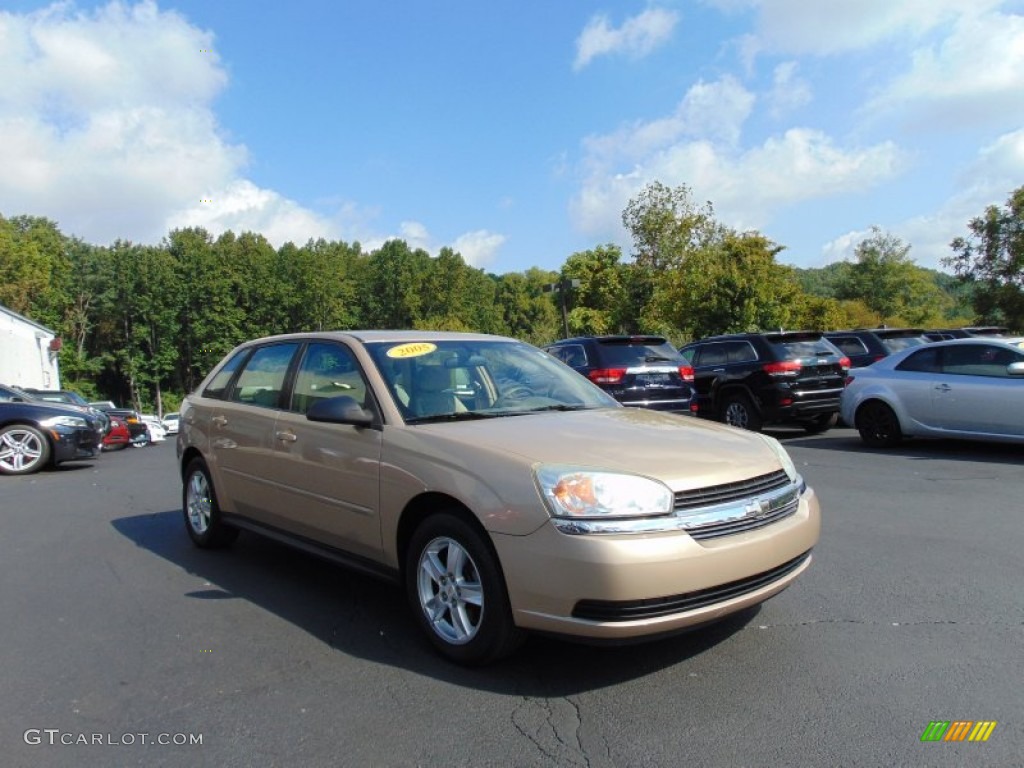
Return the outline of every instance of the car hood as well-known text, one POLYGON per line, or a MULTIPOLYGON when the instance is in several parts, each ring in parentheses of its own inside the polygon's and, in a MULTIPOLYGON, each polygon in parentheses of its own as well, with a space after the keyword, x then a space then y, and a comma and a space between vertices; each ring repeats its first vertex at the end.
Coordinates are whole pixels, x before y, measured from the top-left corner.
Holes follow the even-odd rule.
POLYGON ((12 402, 0 404, 20 408, 26 413, 32 412, 33 418, 44 419, 54 416, 70 416, 96 420, 87 410, 80 407, 68 404, 61 404, 38 400, 21 402, 12 402))
POLYGON ((778 471, 782 465, 766 439, 761 435, 692 417, 631 408, 610 408, 573 412, 536 413, 482 420, 414 425, 408 428, 427 433, 454 448, 457 443, 471 455, 472 449, 484 449, 507 454, 514 454, 529 462, 560 464, 633 473, 660 479, 676 491, 722 484, 778 471))

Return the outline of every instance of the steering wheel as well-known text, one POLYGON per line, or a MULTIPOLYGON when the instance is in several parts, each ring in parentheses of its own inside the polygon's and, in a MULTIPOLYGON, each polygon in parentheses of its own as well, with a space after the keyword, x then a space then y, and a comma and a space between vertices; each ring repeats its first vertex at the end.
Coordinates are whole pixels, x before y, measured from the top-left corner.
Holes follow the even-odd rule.
POLYGON ((502 390, 501 394, 493 405, 499 406, 507 404, 510 401, 520 400, 534 396, 535 392, 527 385, 520 383, 513 383, 502 390))

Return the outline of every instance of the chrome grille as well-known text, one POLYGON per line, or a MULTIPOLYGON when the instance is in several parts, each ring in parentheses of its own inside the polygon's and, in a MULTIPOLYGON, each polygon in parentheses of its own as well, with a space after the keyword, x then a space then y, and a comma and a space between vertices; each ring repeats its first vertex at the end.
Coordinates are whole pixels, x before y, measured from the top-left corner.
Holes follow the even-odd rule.
POLYGON ((785 487, 790 481, 784 470, 780 470, 770 474, 759 476, 748 480, 679 492, 675 494, 674 510, 676 514, 692 509, 718 505, 743 500, 785 487))
POLYGON ((678 493, 675 500, 674 513, 684 530, 695 540, 705 540, 759 529, 777 522, 798 511, 800 495, 804 487, 801 479, 794 484, 782 470, 773 473, 738 482, 678 493))

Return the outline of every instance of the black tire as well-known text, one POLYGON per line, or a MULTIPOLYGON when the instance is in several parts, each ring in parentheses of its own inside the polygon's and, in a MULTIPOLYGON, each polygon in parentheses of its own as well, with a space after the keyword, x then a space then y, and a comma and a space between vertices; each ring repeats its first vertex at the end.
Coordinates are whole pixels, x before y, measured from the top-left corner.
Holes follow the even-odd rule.
POLYGON ((9 475, 24 475, 39 471, 50 463, 51 449, 49 441, 45 434, 35 427, 27 424, 11 424, 0 430, 0 474, 9 475))
POLYGON ((838 413, 824 414, 802 423, 804 430, 809 434, 818 434, 823 433, 834 427, 838 422, 838 413))
POLYGON ((728 424, 755 432, 760 432, 763 425, 763 420, 750 398, 743 394, 733 394, 726 397, 721 408, 721 420, 728 424))
POLYGON ((411 538, 405 561, 405 580, 408 599, 418 622, 436 650, 449 660, 471 666, 486 665, 510 654, 524 641, 525 633, 514 624, 503 576, 490 543, 474 527, 453 513, 440 512, 423 520, 411 538))
POLYGON ((182 502, 184 520, 187 532, 194 543, 200 548, 211 549, 226 547, 238 537, 239 530, 223 522, 212 481, 207 466, 202 459, 196 458, 189 463, 184 476, 182 502))
POLYGON ((856 414, 856 427, 864 443, 871 447, 878 448, 892 447, 898 444, 903 437, 898 418, 893 410, 886 404, 877 400, 870 400, 859 407, 856 414))

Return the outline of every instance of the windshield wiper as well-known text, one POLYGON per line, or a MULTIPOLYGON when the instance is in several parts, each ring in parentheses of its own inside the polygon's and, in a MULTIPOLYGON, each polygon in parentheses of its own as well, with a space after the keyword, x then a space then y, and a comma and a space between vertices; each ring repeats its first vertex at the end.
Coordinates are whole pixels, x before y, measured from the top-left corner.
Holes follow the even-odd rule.
POLYGON ((430 423, 446 421, 473 420, 493 418, 506 414, 498 413, 489 413, 478 411, 461 411, 456 412, 417 417, 406 419, 406 424, 413 424, 430 423))
POLYGON ((654 355, 650 355, 645 357, 645 362, 676 362, 675 360, 662 356, 654 355))
POLYGON ((589 410, 595 407, 583 404, 552 404, 522 411, 522 413, 531 413, 549 411, 568 411, 589 410))

